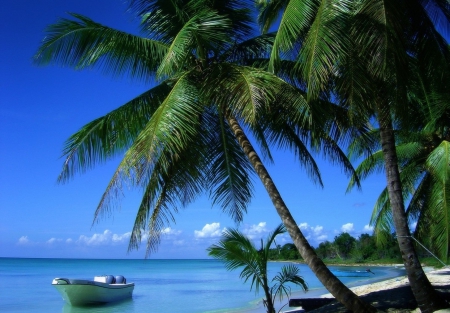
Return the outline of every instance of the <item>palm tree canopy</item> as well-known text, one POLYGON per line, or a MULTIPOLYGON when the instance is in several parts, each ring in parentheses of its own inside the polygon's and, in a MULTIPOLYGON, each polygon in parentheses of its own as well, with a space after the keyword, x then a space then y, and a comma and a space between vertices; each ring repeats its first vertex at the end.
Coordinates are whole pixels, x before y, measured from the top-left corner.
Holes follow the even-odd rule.
POLYGON ((87 124, 68 139, 63 151, 65 161, 58 181, 65 182, 74 176, 118 156, 122 158, 100 201, 95 214, 96 219, 112 210, 123 193, 124 185, 142 188, 143 196, 136 217, 129 248, 137 248, 145 232, 148 232, 147 253, 157 249, 163 229, 174 221, 174 213, 194 200, 205 191, 209 192, 213 203, 218 205, 236 221, 241 221, 251 199, 253 190, 251 177, 252 167, 227 124, 227 115, 237 118, 253 136, 258 143, 263 155, 271 161, 270 145, 289 149, 294 152, 313 180, 321 184, 320 172, 310 152, 325 146, 326 154, 342 161, 346 170, 352 172, 351 165, 337 144, 334 135, 326 132, 337 125, 323 120, 323 111, 317 113, 305 100, 303 91, 261 68, 274 39, 272 34, 251 37, 251 12, 254 1, 218 1, 206 0, 148 1, 130 0, 130 9, 141 19, 142 37, 118 31, 78 14, 72 14, 70 19, 61 19, 47 28, 47 35, 35 56, 36 63, 43 65, 54 63, 79 69, 100 68, 104 73, 158 83, 147 91, 107 114, 87 124))
MULTIPOLYGON (((397 152, 399 163, 404 201, 409 201, 407 212, 410 225, 416 224, 415 235, 418 240, 427 244, 442 258, 446 259, 449 253, 450 237, 450 207, 449 202, 450 180, 450 173, 448 165, 450 161, 450 139, 448 129, 448 103, 441 102, 442 94, 438 97, 428 90, 428 96, 422 98, 428 101, 414 111, 417 119, 416 123, 411 123, 409 130, 403 129, 397 130, 397 152), (439 101, 439 105, 432 102, 439 101)), ((393 225, 391 209, 386 187, 380 195, 375 205, 372 216, 371 223, 374 227, 378 242, 382 245, 386 240, 386 236, 393 232, 393 225)), ((373 145, 379 149, 362 161, 356 170, 359 178, 363 179, 373 173, 382 171, 384 167, 384 162, 380 145, 373 145)), ((357 159, 362 156, 364 142, 356 139, 350 147, 351 157, 357 159)), ((372 135, 377 136, 379 130, 375 129, 372 135)), ((352 180, 348 188, 353 186, 352 180)), ((419 99, 415 95, 412 99, 419 99)))

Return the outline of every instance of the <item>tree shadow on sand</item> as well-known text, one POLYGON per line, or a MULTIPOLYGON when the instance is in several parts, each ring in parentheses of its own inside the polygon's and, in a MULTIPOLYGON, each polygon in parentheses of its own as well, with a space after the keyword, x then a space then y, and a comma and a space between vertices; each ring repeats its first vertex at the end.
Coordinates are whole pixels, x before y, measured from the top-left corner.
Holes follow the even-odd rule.
MULTIPOLYGON (((387 290, 377 291, 360 297, 362 300, 373 305, 377 310, 387 312, 404 313, 408 312, 408 313, 418 307, 418 306, 411 289, 408 285, 387 290)), ((317 309, 308 312, 321 313, 347 313, 352 311, 347 310, 343 305, 335 301, 335 302, 317 309)), ((444 286, 434 286, 443 299, 450 302, 450 285, 444 286)), ((439 274, 441 275, 449 275, 450 271, 447 273, 439 274)))

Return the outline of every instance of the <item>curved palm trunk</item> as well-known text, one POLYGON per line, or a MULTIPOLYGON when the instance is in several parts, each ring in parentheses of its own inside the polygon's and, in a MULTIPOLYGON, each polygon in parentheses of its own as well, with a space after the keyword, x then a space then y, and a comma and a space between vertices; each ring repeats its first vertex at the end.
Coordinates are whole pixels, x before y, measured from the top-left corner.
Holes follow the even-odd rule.
POLYGON ((240 126, 236 119, 228 115, 227 118, 230 126, 238 141, 265 187, 277 211, 289 234, 302 257, 313 272, 331 294, 348 309, 354 312, 376 312, 376 309, 361 300, 335 276, 331 272, 323 262, 316 254, 302 233, 283 200, 268 172, 240 126))
POLYGON ((432 286, 424 272, 420 263, 410 236, 410 232, 407 221, 402 194, 401 184, 393 128, 389 109, 386 104, 383 108, 379 105, 377 109, 378 119, 380 130, 380 137, 385 165, 385 169, 388 191, 397 239, 407 274, 410 285, 421 312, 431 312, 448 307, 444 300, 440 297, 432 286))

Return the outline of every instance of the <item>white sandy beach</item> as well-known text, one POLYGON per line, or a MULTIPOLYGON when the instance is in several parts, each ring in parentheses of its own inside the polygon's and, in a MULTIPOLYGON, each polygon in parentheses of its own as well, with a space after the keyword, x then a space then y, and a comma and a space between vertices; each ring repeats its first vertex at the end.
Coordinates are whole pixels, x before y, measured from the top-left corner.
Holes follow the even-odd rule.
MULTIPOLYGON (((395 278, 383 281, 351 288, 352 291, 359 296, 365 296, 373 305, 377 307, 377 304, 383 303, 383 310, 390 312, 412 312, 417 313, 421 310, 417 308, 411 308, 411 301, 412 293, 410 293, 408 278, 405 276, 395 278), (390 308, 386 308, 390 302, 396 307, 390 308), (402 308, 402 301, 406 305, 402 308), (389 299, 395 299, 393 301, 389 299)), ((426 274, 432 285, 443 294, 449 295, 450 291, 450 267, 446 267, 438 270, 429 270, 426 274)), ((331 293, 320 296, 326 298, 332 298, 331 293)), ((442 310, 438 312, 450 312, 450 310, 442 310)), ((332 312, 344 312, 338 309, 332 312)), ((322 310, 313 310, 316 312, 322 312, 322 310)))
MULTIPOLYGON (((387 280, 369 284, 350 288, 353 292, 359 296, 366 295, 372 292, 392 289, 409 285, 409 283, 406 275, 404 276, 398 277, 387 280)), ((424 269, 428 278, 433 286, 441 286, 450 284, 450 268, 446 268, 437 270, 431 270, 430 268, 424 269)), ((333 297, 330 293, 320 296, 323 298, 331 298, 333 297)))
MULTIPOLYGON (((370 303, 382 312, 397 313, 420 313, 421 311, 417 307, 406 275, 397 277, 377 282, 349 288, 356 294, 362 297, 364 301, 370 303)), ((450 267, 446 267, 441 269, 436 270, 430 267, 424 267, 427 276, 433 286, 450 300, 450 267)), ((309 312, 320 313, 344 313, 348 312, 340 303, 336 303, 309 312)), ((304 311, 300 308, 284 306, 281 312, 299 313, 304 311)), ((261 304, 257 309, 245 311, 247 313, 265 313, 265 309, 261 304)), ((330 298, 334 298, 330 293, 325 294, 310 295, 311 298, 317 297, 330 298)), ((442 310, 438 312, 450 312, 450 310, 442 310)), ((278 301, 277 308, 280 309, 281 305, 278 301)), ((403 264, 393 265, 394 266, 403 266, 403 264)), ((291 298, 297 298, 294 294, 291 298)), ((286 304, 286 300, 282 302, 286 304)))

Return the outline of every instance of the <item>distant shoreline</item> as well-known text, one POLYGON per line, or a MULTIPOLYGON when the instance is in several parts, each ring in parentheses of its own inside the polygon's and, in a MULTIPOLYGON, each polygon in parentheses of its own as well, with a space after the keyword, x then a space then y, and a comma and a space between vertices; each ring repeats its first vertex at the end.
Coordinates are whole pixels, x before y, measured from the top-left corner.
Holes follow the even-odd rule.
MULTIPOLYGON (((326 266, 339 266, 360 267, 369 267, 373 266, 380 267, 396 267, 394 268, 404 267, 404 264, 400 263, 328 263, 324 262, 326 266)), ((269 262, 291 263, 299 264, 303 264, 307 265, 307 263, 303 261, 291 260, 270 260, 269 262)), ((433 266, 428 266, 422 263, 422 267, 431 267, 433 266)))

